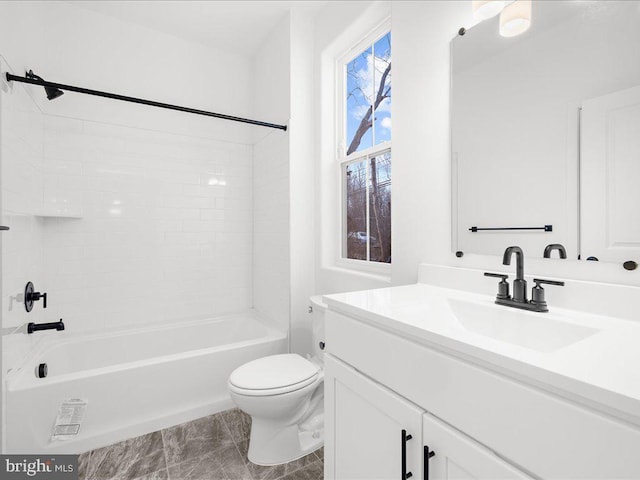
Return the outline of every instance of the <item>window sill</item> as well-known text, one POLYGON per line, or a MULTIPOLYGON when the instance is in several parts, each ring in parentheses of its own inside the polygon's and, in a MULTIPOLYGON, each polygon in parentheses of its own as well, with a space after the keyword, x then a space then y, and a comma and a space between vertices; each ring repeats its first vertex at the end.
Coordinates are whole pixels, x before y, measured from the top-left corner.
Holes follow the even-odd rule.
POLYGON ((335 265, 323 267, 327 270, 355 275, 374 280, 391 284, 391 264, 373 263, 341 258, 336 260, 335 265))

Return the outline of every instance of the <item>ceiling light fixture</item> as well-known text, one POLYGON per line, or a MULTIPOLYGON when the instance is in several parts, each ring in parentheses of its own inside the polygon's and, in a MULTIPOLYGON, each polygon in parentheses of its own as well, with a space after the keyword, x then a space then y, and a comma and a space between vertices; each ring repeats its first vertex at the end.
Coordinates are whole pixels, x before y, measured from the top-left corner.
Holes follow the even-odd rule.
POLYGON ((472 8, 474 19, 478 22, 489 18, 494 16, 501 12, 504 7, 506 2, 502 0, 472 0, 472 8))
POLYGON ((513 37, 519 35, 528 30, 531 24, 532 12, 532 0, 516 0, 504 8, 500 14, 500 35, 504 37, 513 37))

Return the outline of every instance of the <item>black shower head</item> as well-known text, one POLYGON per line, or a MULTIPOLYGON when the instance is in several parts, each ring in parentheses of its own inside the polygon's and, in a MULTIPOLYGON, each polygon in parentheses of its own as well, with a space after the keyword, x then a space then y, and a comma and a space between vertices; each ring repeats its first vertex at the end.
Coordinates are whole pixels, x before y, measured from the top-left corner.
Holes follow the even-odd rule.
MULTIPOLYGON (((59 97, 65 93, 61 90, 54 87, 44 86, 48 100, 53 100, 59 97)), ((26 74, 26 78, 36 79, 41 81, 45 81, 31 70, 30 69, 26 74)))
POLYGON ((57 88, 51 87, 44 87, 45 89, 48 100, 53 100, 59 97, 65 93, 61 90, 57 88))

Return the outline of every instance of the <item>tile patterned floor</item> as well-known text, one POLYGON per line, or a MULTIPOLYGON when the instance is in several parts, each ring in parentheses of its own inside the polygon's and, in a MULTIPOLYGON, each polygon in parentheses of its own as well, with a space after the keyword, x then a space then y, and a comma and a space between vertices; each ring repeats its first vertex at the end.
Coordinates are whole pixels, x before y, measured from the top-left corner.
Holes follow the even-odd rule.
POLYGON ((289 480, 322 480, 324 463, 322 449, 290 463, 271 467, 263 467, 250 463, 247 458, 251 418, 236 408, 207 417, 81 454, 79 458, 79 480, 289 480))

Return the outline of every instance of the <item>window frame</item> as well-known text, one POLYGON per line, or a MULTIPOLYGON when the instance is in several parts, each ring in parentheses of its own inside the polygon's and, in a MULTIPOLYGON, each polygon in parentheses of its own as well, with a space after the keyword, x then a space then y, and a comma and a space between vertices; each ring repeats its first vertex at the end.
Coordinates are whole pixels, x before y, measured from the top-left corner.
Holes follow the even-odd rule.
MULTIPOLYGON (((385 35, 391 32, 391 21, 387 19, 369 32, 364 38, 336 59, 335 67, 336 77, 335 119, 336 129, 336 139, 334 164, 337 165, 340 199, 338 213, 339 235, 337 249, 336 265, 342 267, 381 275, 390 276, 392 263, 377 262, 369 260, 370 252, 370 218, 369 214, 370 174, 370 159, 390 151, 393 163, 392 141, 385 141, 347 155, 346 151, 347 145, 346 99, 347 91, 346 70, 349 62, 373 45, 385 35), (367 212, 367 256, 366 260, 346 258, 347 246, 346 184, 344 177, 347 165, 361 161, 365 161, 367 172, 366 192, 367 198, 366 206, 367 212)), ((373 142, 376 134, 372 132, 373 142)), ((372 124, 372 129, 376 128, 372 124)))

